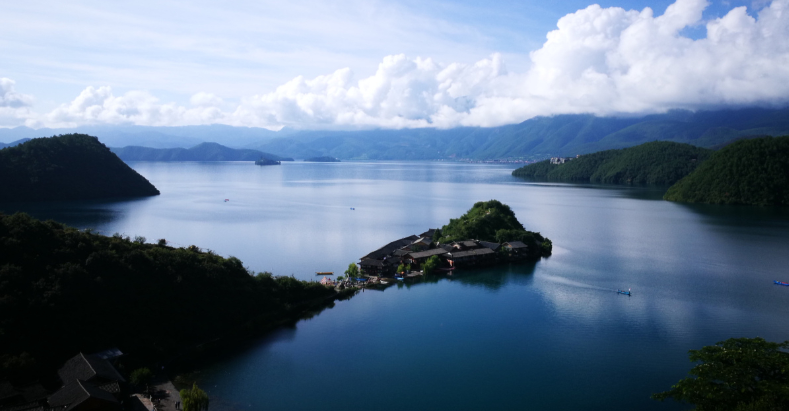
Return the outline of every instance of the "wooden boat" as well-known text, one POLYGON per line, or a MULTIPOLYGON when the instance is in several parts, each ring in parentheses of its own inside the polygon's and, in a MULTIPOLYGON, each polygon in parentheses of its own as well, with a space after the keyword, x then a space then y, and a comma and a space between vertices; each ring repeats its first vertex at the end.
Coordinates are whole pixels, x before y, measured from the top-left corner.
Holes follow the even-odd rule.
POLYGON ((781 281, 774 280, 774 284, 786 286, 789 286, 789 283, 781 281))
POLYGON ((323 275, 333 275, 333 272, 316 272, 316 275, 320 276, 323 275))
POLYGON ((621 290, 617 290, 617 293, 629 296, 631 296, 631 292, 629 288, 627 291, 621 290))

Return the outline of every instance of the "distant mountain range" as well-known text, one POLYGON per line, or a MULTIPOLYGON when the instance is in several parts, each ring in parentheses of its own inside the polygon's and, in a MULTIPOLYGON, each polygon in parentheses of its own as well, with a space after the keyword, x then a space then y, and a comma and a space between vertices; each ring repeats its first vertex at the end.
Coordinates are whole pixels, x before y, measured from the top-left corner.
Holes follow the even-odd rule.
POLYGON ((201 143, 194 147, 188 149, 184 148, 173 148, 167 149, 132 146, 120 148, 111 148, 112 152, 125 161, 253 161, 264 159, 275 161, 293 161, 292 158, 281 157, 276 155, 251 149, 235 149, 224 146, 217 143, 201 143))
POLYGON ((490 128, 420 129, 342 131, 307 131, 285 130, 277 132, 259 128, 230 127, 221 125, 178 127, 107 126, 82 127, 71 129, 32 129, 24 127, 0 130, 0 142, 74 132, 87 133, 98 136, 102 142, 111 147, 140 146, 155 148, 189 148, 204 142, 213 142, 233 148, 253 149, 283 157, 304 158, 329 156, 341 159, 405 160, 456 159, 466 158, 478 160, 511 158, 540 159, 555 156, 571 156, 611 149, 623 148, 657 140, 687 143, 702 147, 713 147, 744 136, 789 134, 789 108, 778 109, 748 108, 747 109, 691 112, 678 110, 663 114, 623 118, 586 115, 564 115, 534 118, 518 124, 490 128))

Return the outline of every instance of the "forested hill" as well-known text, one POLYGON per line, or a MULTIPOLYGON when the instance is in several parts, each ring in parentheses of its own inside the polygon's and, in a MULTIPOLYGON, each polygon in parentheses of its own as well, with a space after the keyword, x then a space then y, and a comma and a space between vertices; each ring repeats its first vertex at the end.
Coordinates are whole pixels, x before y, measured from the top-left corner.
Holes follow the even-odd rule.
POLYGON ((449 223, 441 228, 436 241, 443 243, 473 239, 500 243, 516 241, 520 241, 528 246, 528 254, 530 258, 537 260, 551 255, 552 251, 552 242, 537 232, 527 231, 517 219, 514 213, 509 206, 496 200, 475 203, 471 209, 457 219, 450 219, 449 223))
POLYGON ((67 200, 124 197, 133 197, 159 195, 159 191, 146 179, 128 166, 94 137, 78 134, 72 134, 45 138, 37 138, 18 145, 0 150, 0 201, 67 200))
POLYGON ((551 164, 549 160, 525 166, 513 171, 514 176, 527 177, 560 181, 572 181, 602 183, 625 184, 671 185, 694 170, 714 152, 687 144, 668 142, 650 142, 626 149, 610 150, 584 155, 561 164, 551 164))
POLYGON ((669 188, 664 198, 671 201, 702 203, 767 205, 789 205, 789 136, 775 138, 767 137, 737 141, 716 152, 693 172, 669 188))
POLYGON ((193 246, 186 248, 171 248, 162 239, 156 244, 146 244, 144 238, 108 237, 68 227, 52 221, 42 222, 23 214, 0 215, 0 361, 0 381, 9 376, 21 378, 56 369, 66 359, 78 352, 88 353, 116 347, 126 354, 125 359, 136 359, 141 362, 162 360, 181 351, 186 346, 236 334, 243 329, 258 330, 278 323, 311 306, 329 303, 338 293, 317 283, 302 282, 291 277, 274 277, 269 274, 251 275, 239 259, 221 257, 193 246))
POLYGON ((255 161, 261 159, 266 159, 274 161, 293 161, 293 158, 282 157, 257 150, 249 149, 235 149, 221 145, 217 143, 202 143, 189 149, 181 148, 169 148, 169 149, 132 146, 120 148, 111 148, 112 152, 118 155, 123 161, 255 161))

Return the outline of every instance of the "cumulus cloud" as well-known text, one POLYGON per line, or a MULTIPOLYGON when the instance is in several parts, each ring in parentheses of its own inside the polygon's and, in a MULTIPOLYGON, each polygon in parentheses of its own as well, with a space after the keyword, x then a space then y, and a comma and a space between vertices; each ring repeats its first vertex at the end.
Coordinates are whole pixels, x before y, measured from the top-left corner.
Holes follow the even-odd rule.
POLYGON ((26 120, 32 116, 30 108, 33 102, 32 96, 19 93, 15 90, 15 82, 10 79, 0 77, 0 126, 15 126, 23 124, 26 120))
MULTIPOLYGON (((245 97, 234 108, 214 94, 200 92, 192 96, 190 108, 162 102, 148 92, 131 92, 115 97, 109 87, 87 88, 73 102, 63 105, 42 118, 47 125, 72 125, 88 123, 128 123, 148 125, 223 124, 265 127, 327 128, 380 127, 389 128, 477 126, 494 126, 518 122, 540 115, 583 113, 606 115, 655 113, 677 108, 694 109, 762 105, 783 105, 789 103, 789 0, 774 0, 751 17, 744 6, 732 9, 725 16, 704 22, 701 14, 708 5, 707 0, 678 0, 658 17, 649 7, 640 11, 594 5, 562 17, 541 48, 530 53, 530 69, 521 73, 508 72, 499 53, 472 64, 442 63, 426 58, 395 55, 385 57, 373 75, 357 80, 349 68, 313 78, 297 77, 268 93, 245 97), (683 35, 685 27, 705 25, 707 36, 694 40, 683 35)), ((1 107, 30 102, 13 91, 13 83, 5 80, 1 107)))
POLYGON ((110 87, 105 86, 100 88, 88 87, 82 91, 79 96, 70 103, 62 105, 46 115, 40 121, 51 127, 71 127, 83 124, 131 124, 153 126, 171 126, 222 123, 227 121, 226 116, 219 107, 209 105, 221 103, 218 97, 204 93, 198 93, 192 99, 197 107, 187 108, 171 103, 161 103, 158 98, 147 92, 141 91, 132 91, 116 97, 110 87))

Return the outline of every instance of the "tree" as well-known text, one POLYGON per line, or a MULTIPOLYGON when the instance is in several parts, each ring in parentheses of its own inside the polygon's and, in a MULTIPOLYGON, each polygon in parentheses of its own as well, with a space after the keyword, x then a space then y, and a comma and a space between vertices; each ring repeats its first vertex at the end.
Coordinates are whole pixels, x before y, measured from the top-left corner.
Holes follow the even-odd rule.
POLYGON ((440 260, 438 256, 434 255, 430 256, 422 266, 423 272, 426 275, 430 274, 433 271, 437 268, 438 268, 440 264, 440 260))
POLYGON ((180 391, 180 395, 182 402, 183 411, 207 411, 209 404, 209 398, 207 394, 194 383, 192 389, 183 389, 180 391))
POLYGON ((405 265, 401 263, 397 268, 396 271, 398 273, 402 273, 406 270, 405 265))
POLYGON ((752 339, 748 338, 732 338, 698 350, 689 350, 689 357, 692 362, 700 362, 688 372, 693 376, 681 380, 667 391, 652 395, 652 398, 662 401, 668 398, 695 405, 697 411, 761 411, 784 410, 789 406, 789 354, 780 351, 789 347, 789 340, 782 343, 773 343, 757 337, 752 339))
POLYGON ((359 273, 357 265, 354 263, 350 263, 347 270, 344 273, 349 279, 358 277, 358 273, 359 273))
POLYGON ((138 386, 146 384, 150 381, 153 376, 152 372, 148 367, 144 367, 135 370, 131 373, 130 378, 130 382, 134 385, 138 386))

